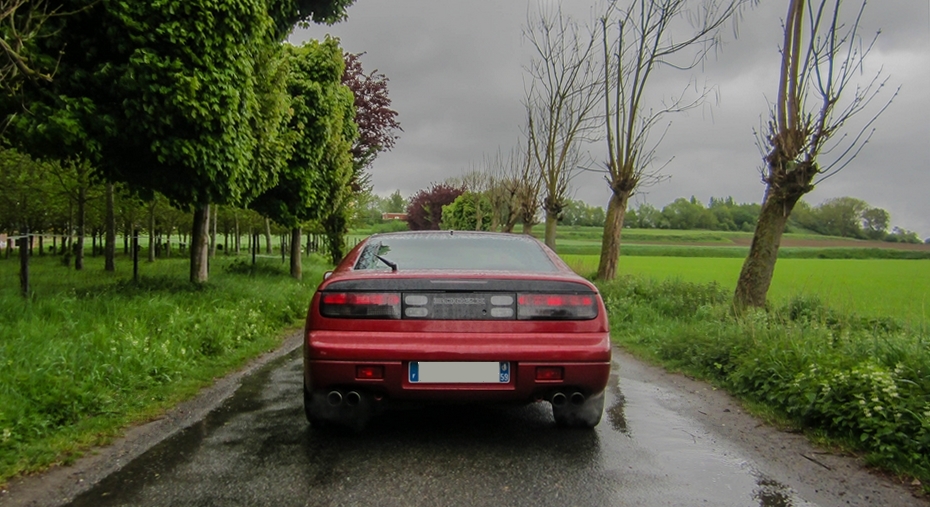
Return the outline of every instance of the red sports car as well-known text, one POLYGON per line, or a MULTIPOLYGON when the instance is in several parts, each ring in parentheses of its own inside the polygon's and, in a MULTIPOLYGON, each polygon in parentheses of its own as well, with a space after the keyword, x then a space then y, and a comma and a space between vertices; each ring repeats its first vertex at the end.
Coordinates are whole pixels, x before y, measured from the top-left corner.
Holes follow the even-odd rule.
POLYGON ((314 425, 336 424, 361 429, 373 415, 388 406, 410 402, 427 403, 550 402, 558 426, 594 427, 601 419, 611 360, 608 323, 605 308, 596 287, 570 270, 554 252, 532 237, 516 234, 447 231, 374 234, 354 248, 320 285, 309 306, 304 343, 304 396, 306 417, 314 425))

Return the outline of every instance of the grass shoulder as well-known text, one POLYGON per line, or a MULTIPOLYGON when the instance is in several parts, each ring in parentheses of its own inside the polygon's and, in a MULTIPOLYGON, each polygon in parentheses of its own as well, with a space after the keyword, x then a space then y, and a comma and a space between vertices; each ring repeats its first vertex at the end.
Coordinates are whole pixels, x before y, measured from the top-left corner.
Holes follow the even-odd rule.
POLYGON ((914 325, 886 318, 868 318, 833 310, 814 297, 795 297, 779 306, 735 315, 730 304, 731 294, 716 284, 627 277, 600 285, 611 320, 612 339, 636 356, 709 382, 740 397, 752 411, 770 421, 800 429, 817 441, 860 452, 868 463, 891 473, 917 478, 925 485, 930 485, 930 382, 926 372, 930 371, 930 331, 925 324, 914 325))
MULTIPOLYGON (((80 273, 65 267, 54 257, 34 257, 30 269, 34 296, 23 301, 14 282, 0 285, 0 485, 16 475, 40 471, 54 464, 71 462, 92 446, 108 443, 130 425, 152 419, 222 376, 243 366, 249 360, 280 345, 286 333, 299 327, 312 293, 328 266, 320 257, 304 261, 304 281, 293 280, 279 259, 260 259, 255 270, 241 260, 219 256, 212 260, 210 282, 198 287, 187 282, 187 259, 162 260, 141 266, 142 276, 138 284, 127 281, 125 272, 107 273, 91 265, 80 273)), ((18 262, 0 261, 0 281, 17 280, 18 262)))

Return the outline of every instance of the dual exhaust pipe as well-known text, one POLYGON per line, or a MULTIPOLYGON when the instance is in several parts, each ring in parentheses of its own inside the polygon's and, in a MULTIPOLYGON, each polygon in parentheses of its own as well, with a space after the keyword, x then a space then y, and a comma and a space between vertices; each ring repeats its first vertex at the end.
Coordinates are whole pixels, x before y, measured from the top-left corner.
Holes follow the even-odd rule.
POLYGON ((338 390, 333 390, 328 393, 327 400, 330 405, 335 407, 344 404, 350 407, 354 407, 359 405, 361 401, 361 394, 356 391, 349 391, 344 394, 338 390))
POLYGON ((568 395, 562 392, 557 392, 552 395, 550 399, 551 404, 555 407, 562 407, 569 403, 570 403, 574 406, 580 406, 584 404, 586 398, 584 394, 576 391, 568 395))

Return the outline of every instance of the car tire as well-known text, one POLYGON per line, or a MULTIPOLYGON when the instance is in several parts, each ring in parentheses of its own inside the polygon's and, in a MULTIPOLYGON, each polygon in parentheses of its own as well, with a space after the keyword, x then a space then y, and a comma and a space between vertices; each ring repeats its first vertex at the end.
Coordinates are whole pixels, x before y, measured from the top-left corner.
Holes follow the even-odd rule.
POLYGON ((602 391, 585 398, 584 402, 579 405, 568 403, 561 406, 553 406, 553 414, 556 424, 561 427, 574 428, 593 428, 600 422, 604 410, 605 398, 605 393, 602 391))

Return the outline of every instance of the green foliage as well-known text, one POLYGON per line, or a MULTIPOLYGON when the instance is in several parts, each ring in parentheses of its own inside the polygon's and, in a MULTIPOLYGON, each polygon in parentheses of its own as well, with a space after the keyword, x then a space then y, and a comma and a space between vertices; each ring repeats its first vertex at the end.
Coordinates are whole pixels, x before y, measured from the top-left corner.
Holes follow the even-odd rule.
POLYGON ((490 200, 485 194, 467 191, 460 195, 450 204, 442 205, 442 217, 439 228, 449 230, 490 230, 492 211, 490 200))
MULTIPOLYGON (((265 268, 250 277, 234 267, 223 269, 228 259, 214 258, 215 274, 209 284, 197 286, 186 283, 184 260, 146 265, 139 284, 123 281, 117 275, 88 270, 79 274, 57 265, 52 259, 33 259, 37 295, 28 302, 19 297, 14 283, 0 285, 0 484, 16 474, 37 470, 74 456, 92 444, 104 442, 129 422, 142 420, 185 397, 259 353, 275 347, 284 328, 298 325, 306 313, 306 306, 326 264, 314 265, 304 283, 296 282, 284 273, 265 268)), ((18 263, 0 262, 0 280, 14 278, 18 263)))
POLYGON ((926 327, 914 327, 888 319, 869 319, 831 309, 815 297, 797 297, 769 311, 752 309, 741 315, 733 315, 730 305, 730 292, 714 284, 697 284, 672 280, 658 281, 627 276, 600 286, 611 320, 613 338, 633 351, 725 387, 742 398, 769 406, 802 428, 820 431, 864 452, 870 462, 894 471, 911 474, 926 482, 930 476, 930 336, 926 327))
POLYGON ((290 133, 289 159, 279 174, 277 184, 260 195, 252 202, 251 207, 285 226, 295 227, 308 220, 322 221, 330 213, 336 212, 350 191, 348 187, 353 175, 352 160, 350 150, 358 131, 352 121, 353 98, 350 90, 340 83, 344 68, 342 52, 336 39, 328 38, 322 42, 312 40, 300 46, 285 46, 288 66, 287 85, 291 114, 288 126, 290 133))
POLYGON ((606 214, 604 208, 597 206, 591 206, 582 201, 569 199, 563 208, 560 219, 560 224, 572 226, 584 226, 603 227, 606 218, 606 214))
POLYGON ((402 220, 389 220, 372 226, 370 230, 372 234, 376 233, 397 232, 410 230, 409 229, 407 222, 402 220))

